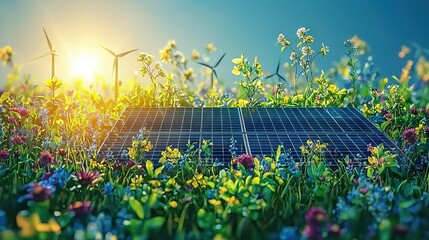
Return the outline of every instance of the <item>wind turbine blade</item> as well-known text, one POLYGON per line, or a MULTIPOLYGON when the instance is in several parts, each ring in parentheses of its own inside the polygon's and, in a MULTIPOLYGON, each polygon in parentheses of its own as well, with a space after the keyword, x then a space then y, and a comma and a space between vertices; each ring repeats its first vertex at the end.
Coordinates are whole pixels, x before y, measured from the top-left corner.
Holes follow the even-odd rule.
POLYGON ((50 55, 51 53, 48 52, 40 56, 29 60, 23 63, 25 63, 31 62, 45 57, 46 57, 50 55))
POLYGON ((226 54, 225 52, 222 56, 214 66, 213 68, 216 68, 220 63, 226 54))
POLYGON ((138 50, 139 49, 134 49, 132 50, 118 54, 117 56, 120 57, 122 57, 130 53, 138 50))
POLYGON ((112 55, 116 57, 116 54, 112 51, 105 47, 101 45, 98 45, 103 48, 112 55))
POLYGON ((214 68, 213 70, 212 68, 212 74, 214 74, 215 75, 217 80, 219 80, 217 73, 214 68))
POLYGON ((43 28, 45 36, 47 40, 47 41, 50 51, 54 50, 52 49, 52 45, 50 40, 45 29, 43 28))
POLYGON ((271 78, 276 75, 275 73, 270 75, 266 77, 264 78, 267 79, 271 78))
POLYGON ((282 80, 286 82, 288 81, 284 78, 284 77, 279 74, 278 73, 278 77, 282 80))
POLYGON ((276 70, 277 75, 278 74, 280 66, 280 60, 279 58, 278 64, 276 70))
POLYGON ((209 65, 205 63, 199 62, 196 63, 199 64, 208 68, 212 69, 212 66, 209 65))

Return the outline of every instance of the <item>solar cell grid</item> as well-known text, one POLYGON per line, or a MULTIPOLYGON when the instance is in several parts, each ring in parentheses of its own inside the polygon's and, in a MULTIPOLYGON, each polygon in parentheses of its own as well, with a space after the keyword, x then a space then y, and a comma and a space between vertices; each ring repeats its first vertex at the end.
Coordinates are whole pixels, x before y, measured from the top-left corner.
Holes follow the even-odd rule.
POLYGON ((320 141, 329 145, 325 155, 328 162, 333 164, 347 155, 358 162, 366 159, 369 154, 366 147, 370 144, 374 146, 383 143, 389 150, 397 147, 378 129, 356 109, 352 108, 127 108, 106 139, 102 146, 103 151, 111 150, 117 158, 131 146, 132 138, 144 127, 147 131, 146 135, 155 148, 146 155, 148 159, 159 159, 163 150, 168 146, 176 147, 185 152, 188 139, 200 148, 203 140, 211 140, 213 144, 212 148, 213 158, 221 160, 226 163, 230 161, 229 143, 232 136, 237 142, 238 153, 247 153, 257 156, 269 155, 275 152, 278 146, 282 143, 286 150, 290 150, 294 159, 298 160, 301 155, 300 145, 305 145, 307 140, 320 141))

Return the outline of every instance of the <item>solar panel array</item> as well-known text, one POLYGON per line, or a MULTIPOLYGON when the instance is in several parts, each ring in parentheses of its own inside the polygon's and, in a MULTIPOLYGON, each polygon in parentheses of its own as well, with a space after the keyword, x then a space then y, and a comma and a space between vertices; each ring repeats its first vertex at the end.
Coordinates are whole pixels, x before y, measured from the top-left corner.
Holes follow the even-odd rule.
POLYGON ((110 153, 114 159, 123 159, 131 146, 132 140, 138 133, 140 129, 146 129, 145 138, 151 141, 154 148, 145 155, 147 159, 157 160, 161 157, 161 153, 168 145, 186 152, 188 140, 199 148, 205 140, 210 140, 212 144, 212 160, 218 160, 225 164, 230 162, 231 158, 229 147, 231 137, 236 141, 237 153, 246 153, 260 157, 273 154, 281 143, 286 150, 290 150, 291 155, 295 160, 299 160, 301 155, 300 147, 306 144, 307 140, 320 141, 328 144, 325 156, 328 164, 336 164, 338 160, 348 155, 351 159, 357 162, 365 160, 369 154, 367 149, 368 145, 375 146, 382 143, 387 149, 396 149, 395 145, 377 128, 355 108, 126 108, 100 148, 100 154, 110 153))

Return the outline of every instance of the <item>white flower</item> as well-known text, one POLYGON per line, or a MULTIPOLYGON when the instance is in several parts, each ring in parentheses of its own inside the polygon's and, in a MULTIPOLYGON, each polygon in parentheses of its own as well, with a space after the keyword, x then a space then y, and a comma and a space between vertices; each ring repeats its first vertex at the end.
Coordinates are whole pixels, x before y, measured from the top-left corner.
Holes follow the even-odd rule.
POLYGON ((301 51, 303 55, 310 55, 314 53, 314 52, 311 48, 310 46, 305 46, 301 48, 301 51))
POLYGON ((285 38, 284 34, 279 34, 278 37, 277 42, 278 44, 282 44, 285 40, 285 38))
POLYGON ((309 29, 307 29, 303 27, 299 28, 297 31, 297 35, 299 39, 302 39, 307 32, 311 30, 309 29))
POLYGON ((289 59, 290 57, 290 60, 294 61, 298 58, 298 54, 294 51, 292 52, 291 53, 289 59))

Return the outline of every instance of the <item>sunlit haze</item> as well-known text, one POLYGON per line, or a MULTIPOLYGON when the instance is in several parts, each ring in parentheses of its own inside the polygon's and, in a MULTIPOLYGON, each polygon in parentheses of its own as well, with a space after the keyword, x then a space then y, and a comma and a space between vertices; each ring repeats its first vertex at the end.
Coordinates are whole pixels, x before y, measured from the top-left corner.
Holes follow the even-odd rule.
MULTIPOLYGON (((415 42, 429 49, 429 37, 425 25, 429 20, 429 14, 423 12, 429 8, 429 2, 421 0, 411 0, 404 5, 396 0, 388 5, 383 2, 370 0, 325 2, 315 1, 296 2, 282 1, 229 1, 225 0, 205 2, 187 0, 181 1, 100 1, 27 1, 0 1, 1 14, 0 19, 0 46, 11 45, 15 51, 14 62, 21 67, 21 74, 31 74, 32 81, 40 82, 50 77, 50 57, 29 61, 46 53, 49 49, 43 32, 45 28, 58 55, 56 59, 56 75, 66 82, 77 77, 85 78, 85 84, 90 85, 95 75, 113 83, 112 66, 114 58, 99 45, 105 46, 117 53, 136 48, 140 50, 119 59, 119 80, 131 79, 140 66, 136 61, 139 51, 151 54, 159 59, 159 50, 163 48, 170 39, 176 40, 178 48, 189 58, 193 49, 203 52, 207 43, 214 43, 217 49, 211 56, 210 63, 226 53, 225 58, 217 70, 220 79, 231 86, 238 80, 231 73, 232 66, 231 59, 243 53, 250 57, 257 56, 266 72, 274 72, 278 59, 285 63, 290 58, 275 45, 278 34, 283 33, 293 39, 298 27, 308 27, 316 37, 317 44, 323 43, 330 47, 330 54, 325 58, 316 62, 320 68, 327 70, 344 55, 343 41, 356 34, 368 43, 377 68, 383 76, 389 77, 399 74, 406 61, 397 57, 402 45, 415 42)), ((2 67, 0 71, 0 86, 5 84, 5 76, 12 69, 2 67)), ((191 63, 197 74, 201 72, 201 66, 191 63)), ((149 79, 138 78, 139 84, 149 84, 149 79)))

